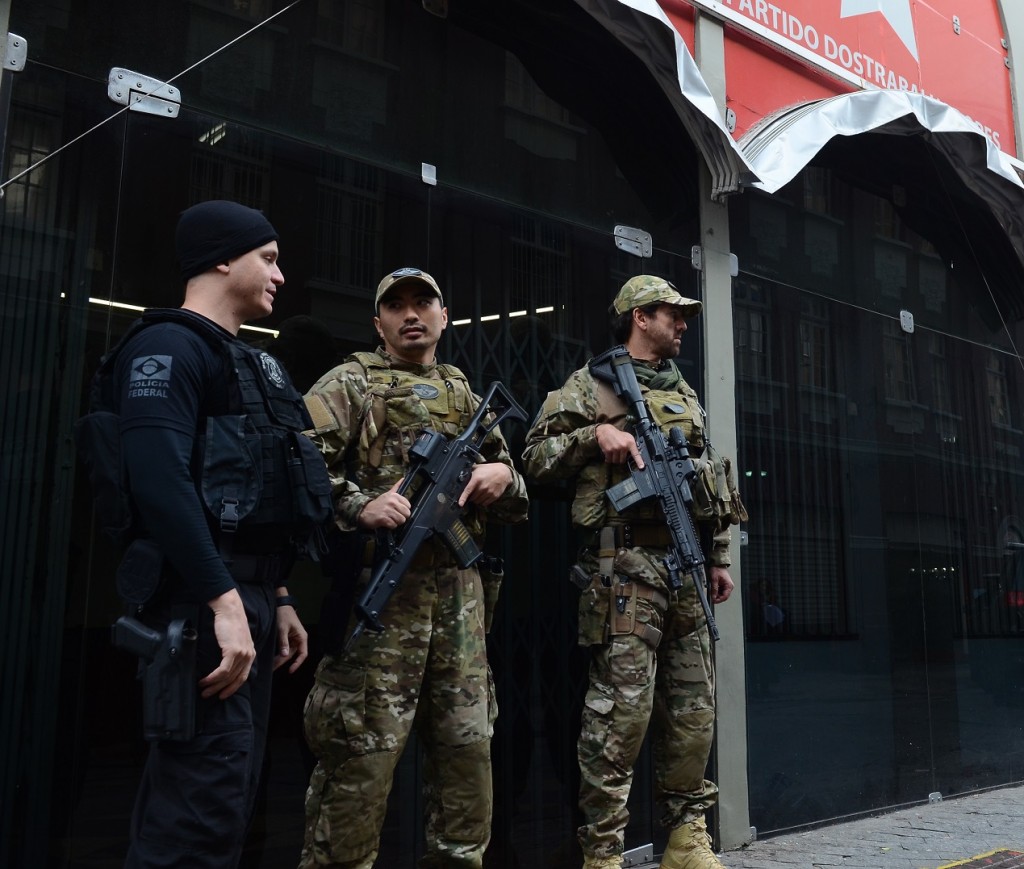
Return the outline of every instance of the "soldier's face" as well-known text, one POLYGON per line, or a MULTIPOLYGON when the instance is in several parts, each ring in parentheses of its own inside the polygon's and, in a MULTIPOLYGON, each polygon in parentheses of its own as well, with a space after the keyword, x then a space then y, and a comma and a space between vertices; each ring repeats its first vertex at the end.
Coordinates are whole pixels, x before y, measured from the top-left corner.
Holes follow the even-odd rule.
POLYGON ((381 302, 378 316, 374 318, 374 324, 387 352, 393 356, 408 362, 424 364, 433 361, 435 348, 448 321, 447 310, 431 290, 418 282, 400 284, 389 291, 381 302))
POLYGON ((646 317, 647 326, 646 335, 650 349, 653 353, 661 359, 672 359, 678 356, 680 350, 681 338, 687 327, 686 319, 681 307, 662 303, 653 314, 646 317))

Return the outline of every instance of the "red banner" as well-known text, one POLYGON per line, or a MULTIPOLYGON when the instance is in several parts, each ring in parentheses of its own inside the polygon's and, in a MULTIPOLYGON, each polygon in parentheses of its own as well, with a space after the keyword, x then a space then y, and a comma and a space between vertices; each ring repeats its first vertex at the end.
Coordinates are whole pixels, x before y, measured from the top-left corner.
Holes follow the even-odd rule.
POLYGON ((679 29, 688 42, 692 40, 692 7, 699 8, 736 26, 741 34, 727 27, 726 66, 729 107, 737 113, 737 136, 764 115, 791 103, 858 88, 887 88, 922 93, 947 103, 966 115, 1001 149, 1015 155, 1009 70, 1000 15, 994 0, 801 0, 659 0, 670 17, 684 26, 679 29), (751 41, 751 36, 780 50, 796 61, 756 56, 761 53, 751 41))

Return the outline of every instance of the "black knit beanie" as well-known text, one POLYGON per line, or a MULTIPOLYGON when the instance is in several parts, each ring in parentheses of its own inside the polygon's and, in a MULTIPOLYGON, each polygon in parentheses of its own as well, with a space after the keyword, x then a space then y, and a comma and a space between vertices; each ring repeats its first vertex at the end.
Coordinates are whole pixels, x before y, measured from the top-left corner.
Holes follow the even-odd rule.
POLYGON ((185 281, 219 264, 241 255, 279 237, 275 229, 261 212, 232 201, 214 200, 197 204, 184 211, 179 218, 176 233, 176 249, 181 268, 181 278, 185 281))

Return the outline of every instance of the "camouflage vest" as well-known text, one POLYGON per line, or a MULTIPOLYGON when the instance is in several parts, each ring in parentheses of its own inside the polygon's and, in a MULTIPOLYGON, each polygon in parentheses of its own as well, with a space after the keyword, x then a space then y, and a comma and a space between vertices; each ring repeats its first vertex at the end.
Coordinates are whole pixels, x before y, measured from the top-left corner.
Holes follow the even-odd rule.
MULTIPOLYGON (((746 512, 737 493, 730 460, 720 455, 706 439, 705 413, 692 389, 683 381, 679 390, 653 390, 641 385, 647 407, 653 421, 666 437, 672 428, 679 427, 685 438, 698 475, 691 486, 694 498, 693 518, 698 521, 723 518, 733 524, 746 519, 746 512)), ((604 491, 627 477, 629 473, 627 465, 610 465, 600 460, 587 465, 579 474, 572 510, 574 523, 584 527, 598 527, 608 524, 626 523, 655 524, 664 520, 656 498, 637 504, 620 516, 608 502, 604 491)), ((633 423, 624 404, 610 385, 595 380, 597 409, 594 423, 609 423, 622 430, 628 430, 633 423)))
MULTIPOLYGON (((462 433, 476 409, 476 402, 466 376, 456 367, 437 364, 435 376, 428 377, 391 367, 378 353, 358 352, 349 355, 364 368, 368 382, 367 391, 357 416, 358 436, 354 460, 348 463, 349 475, 364 493, 375 497, 388 489, 403 476, 410 460, 409 451, 418 436, 426 429, 433 429, 452 439, 462 433)), ((483 532, 483 524, 476 509, 469 505, 463 519, 474 537, 479 538, 483 532)))

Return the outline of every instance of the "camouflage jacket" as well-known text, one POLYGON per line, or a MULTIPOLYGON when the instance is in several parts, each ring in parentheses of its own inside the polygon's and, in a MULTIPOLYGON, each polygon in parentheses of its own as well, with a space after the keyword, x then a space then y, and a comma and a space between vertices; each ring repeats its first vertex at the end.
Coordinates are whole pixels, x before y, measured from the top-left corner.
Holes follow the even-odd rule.
MULTIPOLYGON (((354 354, 322 377, 306 394, 306 402, 315 426, 308 433, 325 458, 331 480, 336 523, 343 530, 356 530, 359 514, 368 502, 385 492, 403 477, 409 462, 409 450, 419 433, 429 427, 453 438, 462 432, 480 402, 471 391, 464 375, 456 367, 436 364, 421 365, 402 362, 380 348, 373 354, 354 354)), ((510 524, 526 520, 528 503, 525 481, 513 466, 505 440, 497 428, 484 439, 481 450, 484 461, 504 463, 512 471, 512 481, 500 499, 484 510, 472 504, 467 505, 463 519, 478 543, 483 533, 485 519, 510 524)))
MULTIPOLYGON (((630 422, 626 407, 609 385, 598 382, 586 367, 573 372, 561 389, 549 393, 527 436, 523 457, 527 476, 542 482, 571 478, 577 483, 572 508, 573 524, 580 528, 594 530, 613 522, 657 523, 665 518, 654 501, 637 504, 620 517, 604 496, 605 491, 629 473, 625 465, 607 465, 596 438, 596 427, 605 422, 625 431, 630 422)), ((682 429, 699 472, 693 486, 695 499, 707 508, 693 519, 711 532, 713 541, 709 564, 729 567, 730 526, 746 516, 732 478, 731 461, 715 452, 706 439, 703 411, 692 388, 680 379, 678 389, 671 392, 642 389, 653 419, 666 434, 675 425, 682 429)))

